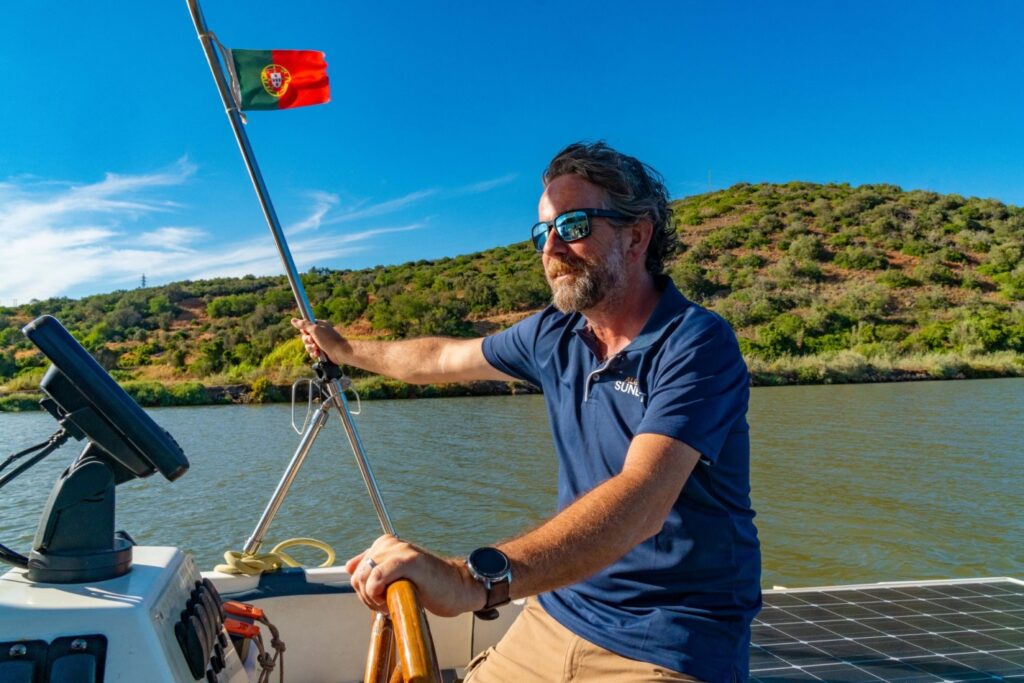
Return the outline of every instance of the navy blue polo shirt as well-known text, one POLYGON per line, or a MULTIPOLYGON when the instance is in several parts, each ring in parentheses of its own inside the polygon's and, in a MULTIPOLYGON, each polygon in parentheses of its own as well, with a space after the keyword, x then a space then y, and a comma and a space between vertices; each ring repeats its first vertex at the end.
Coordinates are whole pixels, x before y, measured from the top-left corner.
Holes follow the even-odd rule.
POLYGON ((733 332, 725 320, 686 299, 666 277, 657 282, 663 289, 658 304, 640 334, 618 354, 604 361, 595 354, 585 319, 579 313, 563 314, 552 306, 483 341, 483 351, 489 363, 506 374, 538 385, 544 392, 559 465, 558 506, 560 510, 620 471, 633 436, 643 433, 661 434, 682 441, 701 453, 701 460, 687 481, 659 533, 639 544, 615 563, 583 581, 539 596, 550 616, 581 637, 624 656, 661 665, 710 682, 746 679, 751 620, 760 608, 760 552, 749 495, 748 373, 733 332))

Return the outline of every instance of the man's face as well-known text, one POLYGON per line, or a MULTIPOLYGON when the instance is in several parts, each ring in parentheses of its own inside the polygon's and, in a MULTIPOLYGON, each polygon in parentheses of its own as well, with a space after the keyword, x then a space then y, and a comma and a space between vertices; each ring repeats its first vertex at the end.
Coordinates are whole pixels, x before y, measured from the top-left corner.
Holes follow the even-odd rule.
MULTIPOLYGON (((626 264, 619 232, 606 219, 591 217, 591 235, 578 241, 566 243, 552 230, 545 245, 542 256, 546 278, 552 290, 552 300, 556 308, 564 312, 585 311, 621 294, 626 277, 626 264)), ((540 221, 552 221, 557 216, 573 209, 590 208, 606 208, 607 195, 604 190, 576 175, 568 174, 557 177, 548 184, 539 202, 538 215, 540 221)))

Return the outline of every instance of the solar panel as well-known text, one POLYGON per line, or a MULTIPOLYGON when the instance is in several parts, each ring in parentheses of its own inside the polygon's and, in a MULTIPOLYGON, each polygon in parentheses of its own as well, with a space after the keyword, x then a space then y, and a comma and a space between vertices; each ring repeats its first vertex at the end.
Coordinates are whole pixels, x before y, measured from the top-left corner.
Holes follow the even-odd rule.
POLYGON ((750 654, 751 683, 794 681, 877 681, 900 682, 1015 680, 1024 682, 1024 581, 999 578, 907 583, 891 583, 825 588, 764 591, 764 607, 753 624, 750 654))

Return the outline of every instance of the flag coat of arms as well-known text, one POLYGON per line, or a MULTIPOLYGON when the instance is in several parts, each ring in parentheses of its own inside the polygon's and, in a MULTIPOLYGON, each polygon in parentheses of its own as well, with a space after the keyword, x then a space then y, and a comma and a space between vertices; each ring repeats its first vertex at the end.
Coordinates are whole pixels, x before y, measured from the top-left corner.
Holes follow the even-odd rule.
POLYGON ((242 110, 262 110, 285 109, 327 103, 330 99, 330 94, 326 60, 323 52, 307 50, 231 50, 232 77, 236 98, 242 110))

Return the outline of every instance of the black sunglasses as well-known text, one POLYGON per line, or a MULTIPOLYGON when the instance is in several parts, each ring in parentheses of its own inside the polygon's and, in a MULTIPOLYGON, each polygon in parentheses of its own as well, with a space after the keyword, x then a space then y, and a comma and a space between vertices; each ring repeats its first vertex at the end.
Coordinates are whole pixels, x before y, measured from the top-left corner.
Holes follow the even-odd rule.
POLYGON ((543 250, 551 230, 554 229, 564 242, 572 242, 585 238, 591 234, 591 217, 602 217, 622 220, 631 218, 619 212, 607 210, 586 208, 582 209, 576 209, 563 213, 550 222, 539 222, 534 225, 531 231, 531 238, 538 253, 543 250))

